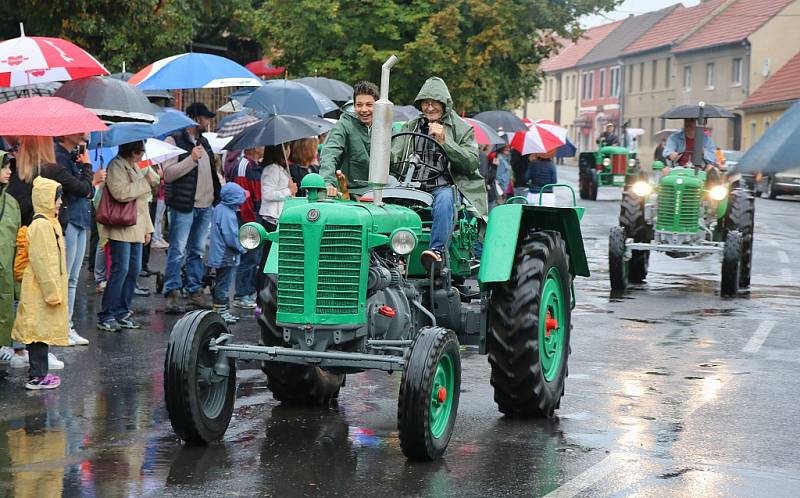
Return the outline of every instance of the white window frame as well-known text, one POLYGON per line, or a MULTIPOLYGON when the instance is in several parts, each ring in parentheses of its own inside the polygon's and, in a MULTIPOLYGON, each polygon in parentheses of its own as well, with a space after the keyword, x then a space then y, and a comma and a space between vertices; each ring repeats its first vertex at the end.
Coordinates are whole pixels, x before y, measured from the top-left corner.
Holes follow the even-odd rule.
POLYGON ((612 97, 617 98, 619 97, 620 73, 621 69, 618 65, 614 67, 610 68, 610 76, 609 80, 610 90, 609 95, 612 97))
POLYGON ((604 98, 606 94, 605 89, 606 91, 606 73, 605 69, 600 69, 599 72, 599 93, 598 97, 600 98, 604 98))
POLYGON ((732 86, 737 87, 742 86, 742 72, 743 67, 742 58, 732 58, 732 86))
POLYGON ((683 68, 683 92, 687 92, 691 91, 692 85, 692 65, 684 65, 683 68))
POLYGON ((715 82, 716 76, 715 65, 714 61, 706 64, 706 90, 713 90, 715 87, 715 82))

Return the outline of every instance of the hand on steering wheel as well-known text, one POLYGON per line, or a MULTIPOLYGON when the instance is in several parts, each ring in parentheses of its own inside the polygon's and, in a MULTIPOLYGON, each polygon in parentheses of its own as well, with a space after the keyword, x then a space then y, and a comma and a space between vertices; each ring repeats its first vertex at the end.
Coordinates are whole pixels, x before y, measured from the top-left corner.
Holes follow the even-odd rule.
POLYGON ((392 140, 399 137, 408 136, 412 145, 409 149, 409 156, 414 155, 418 159, 415 161, 410 161, 407 157, 402 160, 391 163, 389 170, 399 178, 403 178, 405 172, 410 164, 415 166, 414 176, 411 179, 412 182, 426 183, 437 179, 444 175, 446 170, 436 171, 436 165, 425 161, 417 154, 417 149, 414 145, 414 138, 420 138, 434 144, 435 148, 440 154, 446 158, 447 156, 440 143, 434 138, 426 134, 415 132, 400 132, 392 136, 392 140), (435 171, 424 177, 419 176, 421 164, 426 166, 425 171, 435 171))

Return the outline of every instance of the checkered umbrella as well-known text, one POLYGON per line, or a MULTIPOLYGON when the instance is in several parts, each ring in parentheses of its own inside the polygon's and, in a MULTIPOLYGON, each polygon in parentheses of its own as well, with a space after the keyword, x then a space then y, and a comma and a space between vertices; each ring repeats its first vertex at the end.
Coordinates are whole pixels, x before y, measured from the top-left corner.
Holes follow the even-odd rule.
POLYGON ((232 137, 238 135, 240 132, 258 122, 260 122, 258 118, 252 115, 245 115, 225 123, 217 132, 217 137, 220 138, 232 137))

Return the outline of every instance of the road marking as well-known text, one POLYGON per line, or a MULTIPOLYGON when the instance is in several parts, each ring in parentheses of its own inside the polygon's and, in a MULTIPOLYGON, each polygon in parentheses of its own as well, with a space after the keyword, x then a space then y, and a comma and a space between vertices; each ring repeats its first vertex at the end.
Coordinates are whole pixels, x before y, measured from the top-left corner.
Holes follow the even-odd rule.
POLYGON ((790 263, 790 260, 788 254, 784 251, 778 251, 778 255, 780 263, 786 264, 790 263))
POLYGON ((756 331, 747 343, 742 349, 742 352, 749 353, 754 353, 758 351, 763 344, 776 323, 775 321, 765 321, 761 323, 756 331))
POLYGON ((545 498, 572 498, 607 476, 621 467, 626 463, 620 454, 611 453, 602 460, 574 478, 546 495, 545 498))

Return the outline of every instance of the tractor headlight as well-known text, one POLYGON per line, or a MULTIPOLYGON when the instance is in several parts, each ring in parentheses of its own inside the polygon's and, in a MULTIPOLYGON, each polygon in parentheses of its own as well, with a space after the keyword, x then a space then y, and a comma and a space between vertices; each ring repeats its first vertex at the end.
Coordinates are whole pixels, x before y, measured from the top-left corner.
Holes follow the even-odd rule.
POLYGON ((628 160, 628 166, 630 167, 634 167, 636 164, 636 160, 632 158, 628 160))
POLYGON ((728 194, 728 189, 724 186, 718 185, 711 188, 709 192, 709 197, 714 200, 720 201, 726 198, 728 194))
POLYGON ((266 238, 267 232, 261 224, 254 222, 249 222, 240 227, 238 235, 239 237, 239 241, 244 248, 248 250, 259 248, 266 238))
POLYGON ((401 255, 406 255, 411 253, 417 245, 417 237, 412 231, 405 229, 397 229, 390 235, 390 246, 395 253, 401 255))
POLYGON ((610 158, 604 158, 602 162, 602 165, 605 167, 609 166, 611 163, 611 162, 610 158))
POLYGON ((632 186, 632 190, 637 196, 641 197, 645 197, 649 195, 653 192, 653 188, 648 182, 642 181, 636 181, 632 186))

